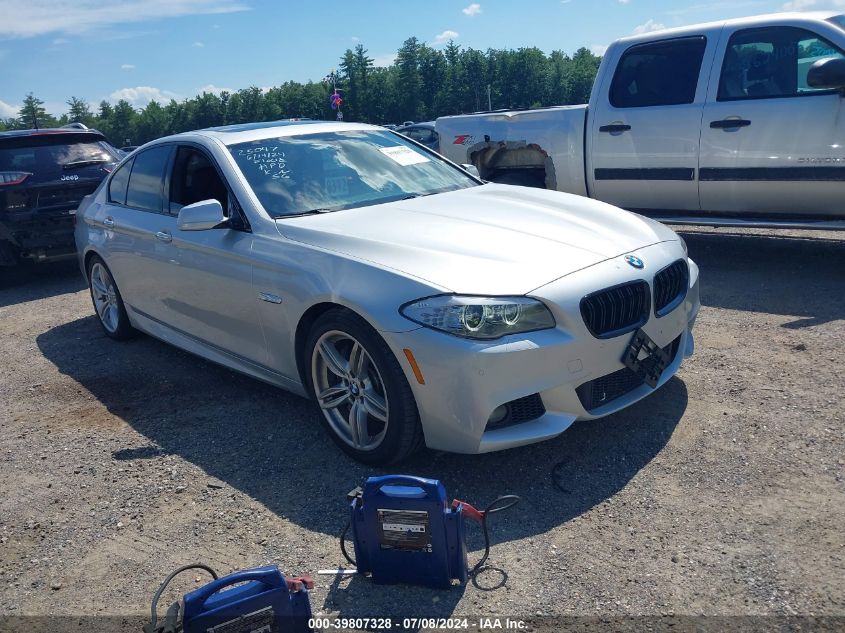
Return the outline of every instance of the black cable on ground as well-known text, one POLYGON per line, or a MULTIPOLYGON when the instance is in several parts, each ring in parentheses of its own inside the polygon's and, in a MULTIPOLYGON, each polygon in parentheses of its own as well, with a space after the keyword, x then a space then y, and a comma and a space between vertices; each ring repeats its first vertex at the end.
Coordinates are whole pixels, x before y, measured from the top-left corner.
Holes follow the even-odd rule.
POLYGON ((348 531, 351 526, 351 522, 347 522, 340 536, 340 546, 342 553, 345 558, 349 563, 357 568, 357 565, 355 561, 348 553, 346 549, 345 542, 345 538, 348 531))
POLYGON ((503 511, 511 508, 516 505, 521 501, 520 497, 513 495, 505 495, 498 498, 488 505, 483 512, 481 523, 485 544, 485 548, 483 556, 473 567, 469 572, 469 577, 474 577, 483 567, 488 558, 490 550, 490 543, 489 530, 487 522, 488 515, 503 511))
POLYGON ((151 605, 151 630, 155 630, 157 623, 157 608, 158 602, 163 592, 175 576, 185 571, 192 569, 201 569, 208 572, 215 580, 219 579, 217 573, 210 567, 204 564, 198 563, 183 566, 173 571, 162 583, 154 595, 151 605))

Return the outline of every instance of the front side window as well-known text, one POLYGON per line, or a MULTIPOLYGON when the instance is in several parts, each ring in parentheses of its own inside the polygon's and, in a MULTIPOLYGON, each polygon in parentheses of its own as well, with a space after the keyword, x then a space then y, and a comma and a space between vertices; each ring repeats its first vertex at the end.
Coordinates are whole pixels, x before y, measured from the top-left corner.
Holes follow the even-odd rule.
POLYGON ((478 182, 444 160, 391 132, 378 130, 351 130, 341 132, 317 133, 271 138, 232 145, 229 151, 268 214, 276 218, 315 212, 334 211, 389 202, 477 186, 478 182))
POLYGON ((170 213, 177 214, 182 207, 198 202, 211 199, 217 199, 225 211, 228 206, 228 192, 215 167, 204 153, 189 147, 180 147, 177 152, 171 181, 170 202, 170 213))
POLYGON ((807 84, 807 75, 812 65, 820 60, 843 57, 842 51, 823 38, 807 30, 794 27, 771 27, 738 31, 731 36, 725 54, 719 83, 718 100, 729 100, 799 96, 828 91, 824 89, 811 88, 807 84))
POLYGON ((706 44, 706 37, 691 37, 632 46, 624 53, 617 67, 610 89, 610 102, 613 107, 622 108, 691 104, 694 100, 706 44))
POLYGON ((151 148, 142 152, 135 157, 127 189, 126 204, 128 206, 147 211, 162 212, 163 206, 163 192, 165 171, 172 151, 171 146, 165 145, 151 148))

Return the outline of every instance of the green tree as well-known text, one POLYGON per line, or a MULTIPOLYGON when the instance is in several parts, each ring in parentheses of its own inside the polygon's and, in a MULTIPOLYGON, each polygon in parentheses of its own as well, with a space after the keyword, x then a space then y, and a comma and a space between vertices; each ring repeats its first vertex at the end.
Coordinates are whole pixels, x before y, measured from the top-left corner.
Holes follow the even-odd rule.
POLYGON ((93 127, 95 123, 95 119, 88 103, 83 99, 73 96, 66 102, 69 107, 67 115, 68 122, 79 122, 85 124, 86 126, 93 127))
POLYGON ((55 126, 57 120, 47 113, 44 107, 44 102, 33 95, 33 93, 28 93, 18 114, 19 126, 24 129, 29 128, 42 128, 55 126))
POLYGON ((137 138, 135 124, 137 113, 128 101, 121 99, 114 108, 110 122, 112 133, 112 141, 120 145, 124 145, 137 144, 137 138))
POLYGON ((416 37, 411 37, 405 41, 398 51, 396 63, 398 70, 398 85, 394 87, 397 91, 397 112, 397 122, 401 123, 404 120, 419 120, 421 81, 419 69, 419 55, 420 45, 416 37))

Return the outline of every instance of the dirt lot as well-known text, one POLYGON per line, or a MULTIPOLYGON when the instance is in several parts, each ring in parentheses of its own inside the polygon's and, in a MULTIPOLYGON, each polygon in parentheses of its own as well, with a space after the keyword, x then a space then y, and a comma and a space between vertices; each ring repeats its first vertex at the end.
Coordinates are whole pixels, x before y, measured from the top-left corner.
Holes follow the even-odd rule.
MULTIPOLYGON (((500 454, 473 457, 423 452, 400 470, 443 479, 450 494, 483 505, 504 492, 522 496, 522 506, 495 519, 491 569, 472 584, 447 591, 374 586, 367 579, 320 577, 311 599, 315 612, 339 616, 424 615, 506 616, 731 615, 845 615, 845 407, 842 396, 845 385, 845 234, 684 230, 692 256, 701 266, 703 307, 698 320, 696 354, 663 389, 627 411, 596 422, 577 424, 557 440, 500 454)), ((342 564, 337 537, 346 520, 345 493, 372 472, 341 454, 319 428, 317 410, 311 403, 200 360, 148 337, 118 344, 103 336, 76 268, 52 265, 21 276, 5 275, 0 292, 0 615, 143 615, 162 576, 183 563, 203 560, 222 572, 272 562, 294 575, 342 564)), ((473 526, 471 562, 480 554, 481 538, 473 526)), ((197 586, 192 576, 176 588, 197 586)))

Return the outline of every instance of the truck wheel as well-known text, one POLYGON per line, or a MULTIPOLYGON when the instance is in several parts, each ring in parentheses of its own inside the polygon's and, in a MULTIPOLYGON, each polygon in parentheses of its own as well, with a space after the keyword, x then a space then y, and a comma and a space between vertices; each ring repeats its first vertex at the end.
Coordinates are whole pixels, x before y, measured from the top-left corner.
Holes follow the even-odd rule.
POLYGON ((104 261, 99 256, 93 256, 88 265, 88 273, 89 287, 93 304, 100 323, 107 336, 116 340, 124 340, 130 338, 136 334, 136 330, 130 324, 121 295, 113 278, 104 261))
POLYGON ((324 313, 313 325, 306 346, 309 387, 322 412, 323 424, 336 444, 355 460, 371 465, 384 465, 404 460, 422 444, 422 433, 416 403, 402 369, 388 346, 378 333, 362 318, 348 310, 338 309, 324 313))

